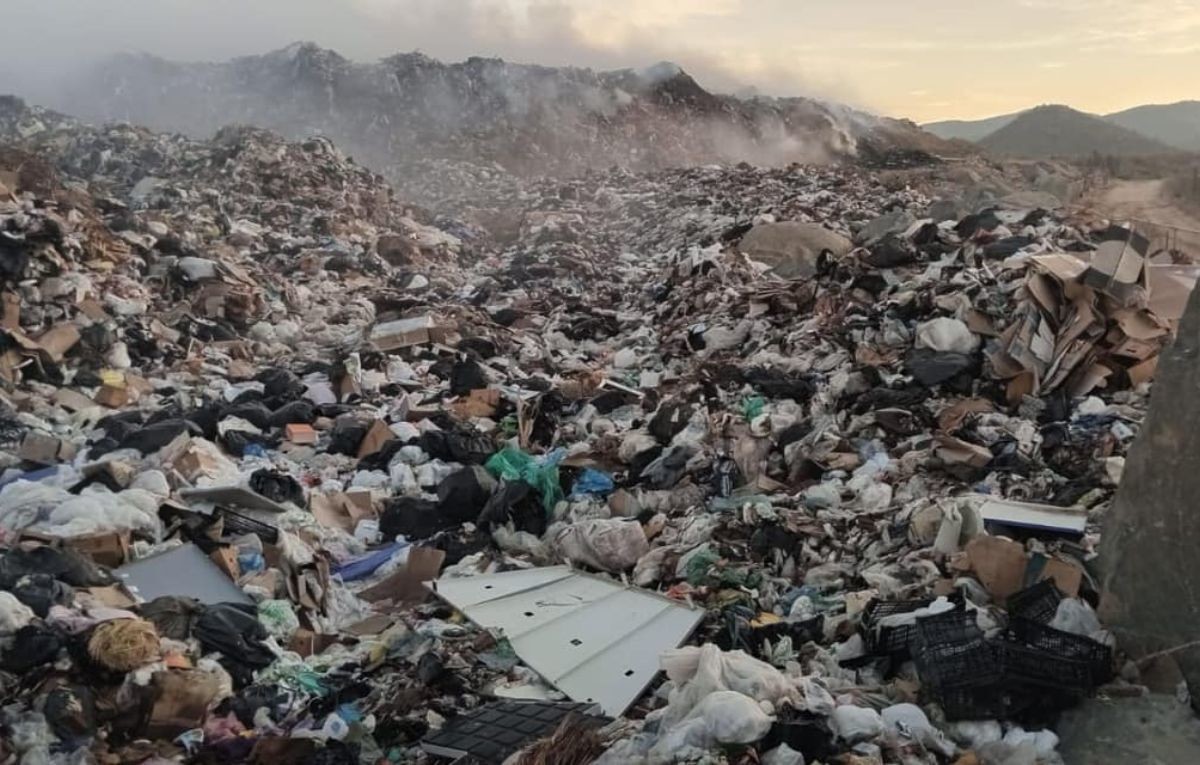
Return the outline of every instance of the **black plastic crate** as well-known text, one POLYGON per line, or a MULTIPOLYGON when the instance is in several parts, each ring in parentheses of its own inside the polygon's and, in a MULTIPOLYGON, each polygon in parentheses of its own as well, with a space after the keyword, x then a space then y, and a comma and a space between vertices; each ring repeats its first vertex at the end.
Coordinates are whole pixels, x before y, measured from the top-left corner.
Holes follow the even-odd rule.
POLYGON ((953 610, 921 618, 916 621, 916 638, 922 647, 929 647, 945 645, 958 645, 972 643, 982 639, 983 631, 979 628, 974 612, 963 609, 953 610))
POLYGON ((1042 650, 1005 640, 997 643, 1003 654, 1002 661, 1006 678, 1024 685, 1043 687, 1066 693, 1082 696, 1089 694, 1094 690, 1093 672, 1087 662, 1067 658, 1042 650))
POLYGON ((911 656, 911 649, 916 636, 915 625, 902 625, 894 627, 882 627, 867 634, 867 642, 869 651, 874 654, 881 655, 885 654, 900 659, 905 659, 911 656))
POLYGON ((875 598, 865 607, 862 619, 867 647, 871 654, 887 655, 900 659, 907 659, 911 654, 910 650, 915 636, 915 629, 913 625, 901 625, 889 627, 879 627, 879 622, 886 617, 909 613, 927 606, 934 601, 928 599, 897 601, 884 601, 875 598))
POLYGON ((1015 686, 1007 687, 1001 684, 983 688, 953 688, 926 694, 928 700, 939 704, 948 721, 995 719, 1012 719, 1021 715, 1033 702, 1030 690, 1015 686))
POLYGON ((937 644, 919 644, 914 651, 914 659, 922 685, 936 698, 942 698, 951 690, 969 688, 979 689, 993 686, 1002 681, 1005 674, 1004 655, 1002 650, 996 643, 980 638, 968 642, 937 644))
POLYGON ((879 621, 886 617, 912 612, 930 605, 933 601, 929 599, 893 601, 885 601, 876 598, 870 601, 864 609, 862 620, 865 627, 871 628, 877 625, 879 621))
POLYGON ((1042 624, 1047 624, 1053 620, 1063 596, 1055 584, 1053 579, 1045 579, 1009 597, 1006 606, 1011 617, 1025 619, 1042 624))
POLYGON ((1063 661, 1072 661, 1084 663, 1089 668, 1092 685, 1099 685, 1109 681, 1113 676, 1113 656, 1111 647, 1086 637, 1055 629, 1028 619, 1017 618, 1012 620, 1008 629, 1008 635, 1012 641, 1036 650, 1041 651, 1063 661))

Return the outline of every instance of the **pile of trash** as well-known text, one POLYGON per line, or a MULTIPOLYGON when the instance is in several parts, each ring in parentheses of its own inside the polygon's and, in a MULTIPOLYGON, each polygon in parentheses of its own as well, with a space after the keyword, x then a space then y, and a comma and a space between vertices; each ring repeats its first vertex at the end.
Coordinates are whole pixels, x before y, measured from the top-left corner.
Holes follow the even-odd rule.
POLYGON ((943 140, 908 121, 875 116, 841 104, 806 98, 743 97, 710 92, 677 65, 665 62, 640 70, 595 71, 587 68, 541 66, 480 57, 447 64, 420 53, 398 53, 371 63, 357 62, 312 43, 295 43, 279 50, 212 63, 164 60, 147 54, 116 55, 99 63, 49 95, 73 113, 95 120, 121 119, 194 136, 207 136, 232 123, 255 124, 297 139, 318 132, 389 178, 411 198, 424 179, 413 179, 425 159, 475 163, 529 177, 543 175, 567 177, 615 165, 638 170, 746 160, 764 166, 854 158, 874 167, 929 166, 941 157, 973 154, 966 143, 943 140))
POLYGON ((125 125, 91 127, 10 100, 0 104, 0 276, 4 277, 0 367, 0 762, 109 762, 435 762, 467 756, 481 762, 1055 762, 1055 716, 1100 689, 1139 681, 1094 614, 1097 532, 1146 409, 1154 362, 1178 319, 1194 273, 1159 266, 1172 255, 1129 230, 1082 230, 1043 210, 984 209, 957 218, 917 187, 894 188, 860 168, 715 166, 637 175, 620 169, 559 181, 464 173, 461 193, 433 212, 407 205, 323 138, 293 144, 263 130, 228 127, 206 142, 125 125))

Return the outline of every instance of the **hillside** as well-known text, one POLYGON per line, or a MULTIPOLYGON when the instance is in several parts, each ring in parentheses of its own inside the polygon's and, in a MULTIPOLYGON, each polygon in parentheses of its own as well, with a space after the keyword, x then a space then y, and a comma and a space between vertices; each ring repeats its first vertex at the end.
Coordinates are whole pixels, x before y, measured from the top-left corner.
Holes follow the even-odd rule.
POLYGON ((1077 157, 1097 153, 1121 156, 1167 153, 1173 150, 1164 144, 1130 130, 1064 106, 1041 106, 1024 113, 1007 125, 978 142, 980 146, 995 154, 1038 158, 1053 157, 1077 157))
POLYGON ((1137 132, 1173 147, 1187 151, 1200 151, 1200 101, 1184 101, 1173 104, 1141 106, 1106 116, 1104 120, 1137 132))
POLYGON ((1017 112, 978 120, 951 120, 922 124, 923 129, 941 138, 948 140, 958 139, 973 142, 977 142, 1006 126, 1018 118, 1023 112, 1017 112))
POLYGON ((250 123, 296 137, 317 133, 327 135, 365 162, 399 180, 412 160, 444 159, 498 165, 513 173, 567 175, 615 165, 637 170, 740 160, 767 166, 862 157, 879 166, 918 153, 951 154, 963 151, 906 121, 880 118, 842 106, 803 98, 738 98, 710 93, 684 71, 666 62, 648 69, 599 72, 588 69, 533 66, 480 57, 449 65, 417 53, 395 55, 369 65, 356 62, 307 42, 266 54, 217 63, 182 64, 144 55, 116 56, 63 97, 73 113, 94 120, 123 120, 203 137, 230 123, 250 123))

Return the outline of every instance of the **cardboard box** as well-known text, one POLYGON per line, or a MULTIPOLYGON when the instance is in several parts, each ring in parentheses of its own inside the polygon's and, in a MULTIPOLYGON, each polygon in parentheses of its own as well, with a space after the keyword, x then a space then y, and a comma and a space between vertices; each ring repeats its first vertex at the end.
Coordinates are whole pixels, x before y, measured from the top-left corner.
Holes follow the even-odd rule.
POLYGON ((63 540, 64 547, 77 551, 89 557, 104 566, 115 567, 121 566, 129 560, 130 554, 130 533, 126 531, 111 531, 83 535, 67 538, 63 540))
POLYGON ((51 435, 37 431, 29 431, 26 435, 19 448, 18 455, 22 460, 43 465, 51 465, 72 459, 75 455, 76 450, 74 444, 51 435))
POLYGON ((56 548, 70 549, 104 566, 115 567, 121 566, 129 560, 131 547, 130 531, 115 531, 99 532, 71 537, 64 537, 25 531, 20 536, 20 540, 31 540, 56 548))

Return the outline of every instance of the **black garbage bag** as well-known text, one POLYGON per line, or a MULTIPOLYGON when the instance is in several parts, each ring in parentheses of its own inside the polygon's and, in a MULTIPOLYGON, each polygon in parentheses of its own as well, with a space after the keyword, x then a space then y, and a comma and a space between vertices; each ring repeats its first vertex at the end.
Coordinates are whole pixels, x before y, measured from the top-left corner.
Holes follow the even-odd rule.
POLYGON ((956 225, 955 230, 959 237, 965 239, 971 238, 980 231, 991 231, 1000 226, 1001 222, 994 210, 990 209, 976 214, 967 215, 956 225))
POLYGON ((74 590, 68 585, 47 574, 35 573, 21 578, 11 588, 12 594, 22 603, 28 607, 40 618, 46 618, 52 605, 69 605, 74 600, 74 590))
POLYGON ((518 531, 525 531, 540 537, 545 533, 547 526, 547 517, 538 492, 525 481, 503 481, 488 500, 477 519, 477 525, 486 530, 511 523, 518 531))
POLYGON ((894 234, 888 234, 882 240, 871 246, 870 252, 861 258, 867 264, 879 269, 890 269, 910 264, 916 261, 916 254, 908 243, 894 234))
POLYGON ((30 624, 18 630, 12 639, 11 644, 0 652, 0 669, 19 674, 25 673, 36 667, 53 664, 64 645, 62 637, 54 630, 42 624, 30 624))
POLYGON ((971 356, 950 352, 939 352, 926 349, 917 349, 909 353, 905 361, 905 369, 919 383, 927 387, 932 387, 946 382, 973 367, 975 361, 971 356))
POLYGON ((198 436, 203 436, 202 432, 198 426, 184 419, 175 418, 165 420, 140 428, 121 440, 120 449, 135 449, 143 455, 147 455, 157 452, 181 434, 188 433, 198 436))
POLYGON ((88 687, 80 685, 70 685, 57 687, 46 695, 43 707, 43 713, 53 732, 63 741, 72 743, 92 737, 96 731, 96 712, 94 695, 88 687))
POLYGON ((481 365, 472 359, 464 359, 455 363, 450 374, 450 394, 455 395, 463 395, 477 389, 486 388, 488 384, 487 378, 481 365))
POLYGON ((343 416, 337 419, 331 432, 331 438, 328 453, 356 456, 361 445, 369 429, 368 425, 352 417, 343 416))
POLYGON ((434 535, 438 532, 459 525, 460 521, 456 521, 445 517, 439 512, 438 503, 414 497, 400 496, 387 501, 379 519, 379 528, 385 538, 390 539, 398 535, 402 535, 411 540, 422 540, 434 535))
POLYGON ((310 761, 311 765, 357 765, 360 761, 360 754, 361 746, 331 739, 326 742, 325 746, 314 753, 310 761))
POLYGON ((272 410, 261 401, 247 401, 228 406, 222 409, 218 418, 218 422, 229 417, 235 417, 245 420, 261 430, 268 430, 271 426, 272 410))
POLYGON ((199 427, 206 439, 215 440, 218 434, 218 423, 225 406, 225 402, 216 401, 203 404, 185 414, 185 419, 199 427))
POLYGON ((249 728, 255 728, 254 718, 258 709, 265 708, 271 719, 277 721, 284 717, 293 704, 293 695, 280 687, 258 683, 247 686, 231 697, 222 702, 217 711, 223 715, 233 712, 241 723, 249 728))
POLYGON ((192 636, 195 625, 205 608, 199 601, 192 598, 177 596, 162 596, 139 606, 137 610, 140 616, 154 625, 160 636, 176 640, 186 640, 192 636))
POLYGON ((229 430, 218 437, 217 442, 228 454, 241 458, 250 446, 257 445, 265 449, 270 446, 271 440, 265 436, 242 430, 229 430))
POLYGON ((757 367, 747 371, 745 375, 746 381, 762 394, 770 398, 787 399, 792 399, 800 403, 808 402, 812 397, 815 389, 812 383, 805 377, 773 368, 757 367))
POLYGON ((142 412, 135 410, 130 410, 113 414, 102 418, 96 425, 104 431, 106 435, 119 441, 123 440, 142 427, 144 420, 142 412))
POLYGON ((255 607, 251 605, 225 603, 207 606, 195 623, 193 634, 200 642, 204 650, 219 652, 222 656, 220 663, 230 674, 238 688, 247 685, 253 680, 253 672, 264 668, 274 661, 274 655, 264 642, 268 637, 267 630, 258 619, 255 607))
POLYGON ((90 559, 70 549, 58 549, 47 546, 40 546, 31 549, 11 548, 0 553, 0 590, 12 590, 18 581, 29 575, 44 574, 74 587, 99 587, 114 584, 113 576, 90 559))
POLYGON ((694 453, 693 448, 684 446, 673 446, 665 451, 656 459, 642 470, 640 474, 648 489, 669 489, 676 485, 685 473, 687 464, 694 453))
POLYGON ((287 370, 278 368, 264 369, 253 378, 264 385, 264 397, 271 399, 296 399, 305 392, 305 385, 295 374, 287 370))
POLYGON ((268 423, 272 427, 281 428, 289 424, 311 424, 317 419, 316 407, 308 400, 297 400, 283 405, 271 412, 268 423))
POLYGON ((472 521, 477 518, 496 488, 496 481, 482 466, 467 467, 449 475, 437 488, 439 514, 458 523, 472 521))
POLYGON ((422 434, 416 443, 433 459, 469 464, 482 464, 496 451, 494 442, 486 435, 472 428, 463 428, 450 431, 430 431, 422 434))
POLYGON ((356 467, 356 471, 375 471, 388 472, 390 464, 398 452, 407 444, 399 439, 390 439, 381 446, 379 450, 360 459, 356 467))
POLYGON ((298 506, 303 507, 305 503, 303 489, 298 481, 293 477, 287 474, 266 468, 260 468, 252 473, 249 480, 249 485, 252 490, 276 502, 292 502, 298 506))
POLYGON ((494 358, 497 354, 497 349, 495 343, 486 338, 480 337, 469 337, 461 339, 456 348, 461 351, 473 353, 480 358, 485 359, 494 358))
POLYGON ((648 425, 648 430, 660 443, 667 444, 676 435, 686 427, 694 411, 692 407, 684 403, 674 402, 664 402, 659 408, 651 419, 648 425))

